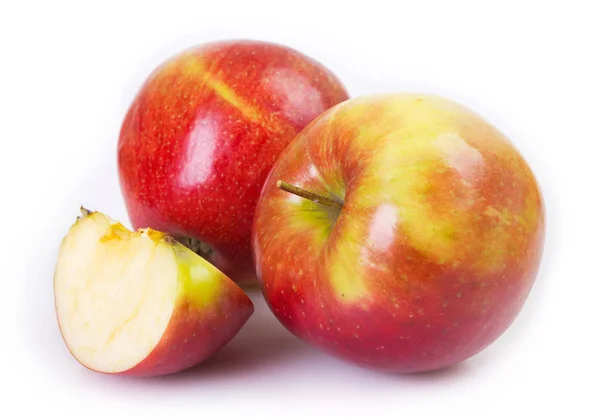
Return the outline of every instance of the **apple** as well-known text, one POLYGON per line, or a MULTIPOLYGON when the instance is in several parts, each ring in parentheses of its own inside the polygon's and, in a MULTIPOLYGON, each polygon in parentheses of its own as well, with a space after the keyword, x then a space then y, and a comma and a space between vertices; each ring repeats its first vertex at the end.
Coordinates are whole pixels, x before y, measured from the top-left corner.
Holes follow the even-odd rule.
POLYGON ((341 82, 322 64, 288 47, 261 41, 232 40, 207 43, 184 51, 170 58, 152 72, 131 104, 122 123, 118 144, 118 162, 119 180, 130 220, 135 228, 149 227, 168 233, 197 252, 239 284, 257 284, 250 246, 253 213, 263 183, 272 165, 280 153, 303 127, 328 108, 347 99, 348 95, 341 82))
POLYGON ((350 364, 375 370, 402 373, 433 371, 462 362, 489 346, 512 324, 523 306, 536 279, 542 255, 545 232, 544 206, 540 188, 529 166, 512 142, 482 117, 457 102, 434 95, 411 93, 390 93, 359 96, 329 109, 303 130, 278 159, 267 178, 256 209, 252 234, 252 244, 259 284, 270 309, 291 334, 350 364))
POLYGON ((93 371, 106 374, 140 376, 154 376, 174 373, 191 367, 210 357, 234 337, 255 310, 253 304, 246 294, 230 279, 208 262, 166 234, 149 228, 131 231, 102 213, 82 209, 82 214, 72 226, 61 242, 54 278, 54 294, 57 319, 62 337, 70 352, 80 364, 93 371))

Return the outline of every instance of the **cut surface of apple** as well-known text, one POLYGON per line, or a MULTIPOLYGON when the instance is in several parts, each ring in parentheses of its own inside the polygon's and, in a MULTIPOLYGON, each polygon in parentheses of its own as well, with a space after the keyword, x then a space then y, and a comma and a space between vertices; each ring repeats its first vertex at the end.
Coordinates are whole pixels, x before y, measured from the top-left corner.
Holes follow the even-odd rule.
POLYGON ((252 302, 236 284, 205 260, 166 234, 150 229, 143 229, 133 232, 101 213, 82 210, 82 215, 71 228, 61 244, 54 280, 55 303, 58 322, 65 343, 78 362, 92 370, 109 374, 158 375, 176 372, 197 364, 215 353, 235 335, 253 312, 252 302))

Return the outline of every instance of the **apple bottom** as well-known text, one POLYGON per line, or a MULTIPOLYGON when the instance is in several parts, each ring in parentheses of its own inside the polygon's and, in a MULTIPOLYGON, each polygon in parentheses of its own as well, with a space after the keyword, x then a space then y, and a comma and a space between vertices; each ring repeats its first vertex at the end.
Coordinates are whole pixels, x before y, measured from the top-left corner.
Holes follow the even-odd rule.
MULTIPOLYGON (((182 242, 196 253, 207 261, 232 280, 239 286, 243 288, 252 288, 257 286, 257 277, 254 264, 249 247, 241 245, 229 252, 227 248, 218 250, 211 247, 209 251, 203 250, 199 250, 197 244, 192 244, 192 246, 188 246, 191 240, 188 238, 177 239, 182 242), (239 248, 244 248, 240 255, 239 248)), ((193 242, 197 243, 200 241, 192 240, 193 242)))
POLYGON ((366 303, 344 305, 338 301, 333 293, 322 292, 320 298, 312 298, 306 293, 286 292, 276 287, 264 288, 270 309, 287 329, 298 338, 343 361, 363 368, 392 373, 414 373, 434 371, 461 363, 483 350, 498 338, 514 321, 522 307, 531 288, 529 282, 523 281, 521 286, 508 286, 501 288, 491 285, 487 291, 474 287, 470 289, 463 287, 460 296, 466 300, 472 300, 474 309, 469 311, 458 300, 453 304, 445 305, 439 295, 429 297, 421 296, 421 305, 414 305, 414 301, 403 303, 399 298, 398 305, 390 305, 382 295, 380 302, 375 298, 366 303), (307 304, 310 300, 319 301, 319 304, 307 304), (484 300, 491 300, 487 304, 479 303, 484 300), (496 297, 492 298, 489 294, 496 292, 496 297))

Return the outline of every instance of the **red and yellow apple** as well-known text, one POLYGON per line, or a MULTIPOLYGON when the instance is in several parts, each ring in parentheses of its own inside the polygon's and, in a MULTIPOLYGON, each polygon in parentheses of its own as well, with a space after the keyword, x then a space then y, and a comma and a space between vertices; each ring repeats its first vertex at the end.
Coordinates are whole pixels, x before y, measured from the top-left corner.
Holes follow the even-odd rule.
POLYGON ((489 346, 509 327, 519 313, 535 281, 542 255, 545 230, 544 206, 541 191, 529 166, 512 142, 479 115, 454 101, 431 95, 389 93, 354 98, 329 109, 303 130, 278 159, 265 183, 255 213, 252 242, 259 282, 268 305, 284 326, 301 339, 353 364, 372 369, 408 373, 439 369, 464 361, 489 346))
POLYGON ((246 294, 230 279, 208 262, 166 234, 149 228, 133 232, 101 213, 82 210, 82 215, 71 227, 61 243, 54 278, 54 295, 58 323, 65 344, 79 363, 89 369, 100 373, 139 376, 153 376, 174 373, 196 365, 208 358, 235 336, 254 311, 253 304, 246 294))
POLYGON ((250 236, 255 205, 268 172, 279 154, 306 125, 328 108, 347 99, 348 95, 341 82, 319 62, 289 47, 260 41, 239 40, 207 43, 184 51, 172 57, 152 72, 133 101, 122 124, 118 146, 118 167, 121 187, 130 219, 134 228, 150 227, 167 233, 189 246, 238 283, 255 283, 255 275, 250 246, 250 236))

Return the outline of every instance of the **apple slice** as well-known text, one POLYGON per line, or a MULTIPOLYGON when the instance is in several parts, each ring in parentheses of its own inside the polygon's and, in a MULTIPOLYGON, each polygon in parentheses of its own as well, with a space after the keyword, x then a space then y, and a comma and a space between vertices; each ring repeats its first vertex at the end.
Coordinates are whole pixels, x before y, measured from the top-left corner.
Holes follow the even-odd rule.
POLYGON ((174 373, 193 366, 205 360, 226 344, 242 327, 254 311, 254 306, 248 296, 231 280, 211 264, 166 234, 149 228, 134 232, 99 212, 92 212, 82 208, 82 213, 61 242, 54 279, 54 293, 57 318, 64 342, 77 361, 90 370, 103 373, 142 376, 153 376, 174 373))

